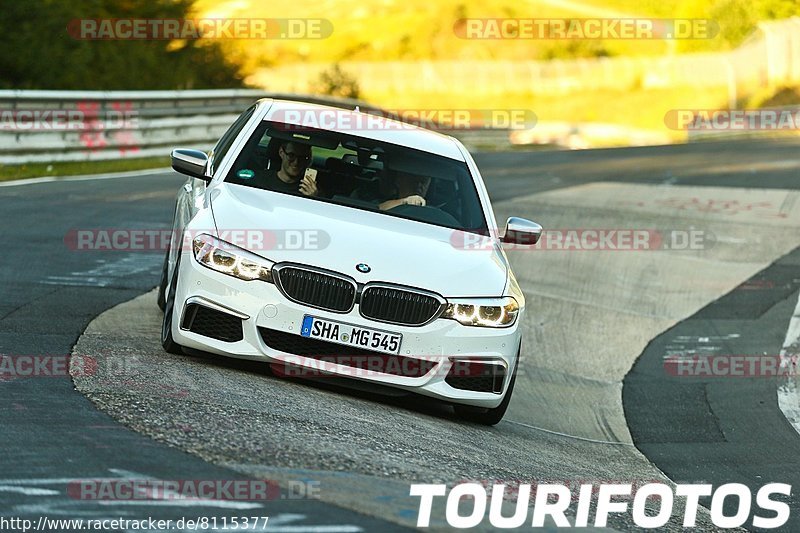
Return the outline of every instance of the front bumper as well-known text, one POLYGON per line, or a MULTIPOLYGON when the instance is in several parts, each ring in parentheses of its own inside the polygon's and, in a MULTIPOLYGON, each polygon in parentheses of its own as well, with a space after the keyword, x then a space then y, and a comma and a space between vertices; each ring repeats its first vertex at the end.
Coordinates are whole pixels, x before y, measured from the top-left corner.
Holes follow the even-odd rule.
MULTIPOLYGON (((274 284, 261 281, 245 281, 213 271, 196 262, 188 251, 181 260, 176 293, 172 332, 175 342, 183 346, 226 356, 266 362, 281 365, 288 369, 308 369, 328 375, 342 376, 392 387, 456 403, 491 408, 500 404, 508 387, 518 354, 523 309, 512 327, 505 328, 468 327, 449 319, 437 319, 423 326, 413 327, 377 322, 360 316, 357 306, 348 313, 337 313, 305 306, 288 300, 274 284), (423 375, 391 374, 303 356, 271 348, 261 337, 264 329, 300 336, 301 324, 305 315, 403 334, 399 355, 409 359, 428 362, 431 370, 423 375), (227 342, 182 329, 183 319, 187 304, 203 305, 240 318, 242 323, 242 340, 227 342), (483 361, 503 368, 502 389, 496 392, 482 392, 453 387, 445 380, 452 369, 464 361, 483 361)), ((343 354, 349 349, 343 346, 343 354)))

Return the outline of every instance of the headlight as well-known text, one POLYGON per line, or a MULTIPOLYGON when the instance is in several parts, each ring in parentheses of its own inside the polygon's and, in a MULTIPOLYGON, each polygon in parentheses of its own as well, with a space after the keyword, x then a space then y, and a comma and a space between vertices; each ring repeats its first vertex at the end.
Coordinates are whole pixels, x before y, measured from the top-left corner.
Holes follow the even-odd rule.
POLYGON ((196 260, 201 264, 211 269, 246 281, 259 280, 272 282, 271 270, 274 263, 257 255, 207 234, 202 234, 193 239, 193 253, 196 260))
POLYGON ((516 299, 510 296, 496 299, 453 299, 449 300, 442 318, 449 318, 459 321, 462 325, 489 327, 505 327, 513 325, 516 320, 519 310, 519 305, 516 299))

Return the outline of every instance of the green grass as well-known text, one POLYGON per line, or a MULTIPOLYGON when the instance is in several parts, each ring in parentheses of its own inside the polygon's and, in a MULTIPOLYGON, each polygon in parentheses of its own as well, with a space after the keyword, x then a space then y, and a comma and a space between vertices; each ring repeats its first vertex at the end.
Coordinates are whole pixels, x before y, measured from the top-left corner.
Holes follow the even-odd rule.
POLYGON ((5 181, 28 178, 54 176, 65 176, 119 172, 168 167, 170 163, 168 157, 151 157, 147 158, 126 159, 105 161, 90 161, 55 163, 42 163, 19 165, 0 165, 0 181, 5 181))

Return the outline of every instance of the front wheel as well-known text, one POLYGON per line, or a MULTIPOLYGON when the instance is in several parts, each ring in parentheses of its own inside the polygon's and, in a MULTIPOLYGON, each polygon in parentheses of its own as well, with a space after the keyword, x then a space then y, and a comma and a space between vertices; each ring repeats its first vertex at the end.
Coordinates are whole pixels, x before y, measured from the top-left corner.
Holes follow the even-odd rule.
POLYGON ((172 334, 172 328, 176 294, 180 261, 180 254, 176 261, 170 285, 165 300, 165 304, 161 335, 161 343, 164 350, 169 353, 176 354, 183 354, 182 347, 174 341, 172 334))
POLYGON ((455 404, 454 409, 457 415, 462 419, 471 422, 483 425, 492 426, 500 422, 504 416, 510 403, 515 384, 520 354, 518 353, 513 373, 508 388, 502 401, 496 408, 484 408, 455 404))

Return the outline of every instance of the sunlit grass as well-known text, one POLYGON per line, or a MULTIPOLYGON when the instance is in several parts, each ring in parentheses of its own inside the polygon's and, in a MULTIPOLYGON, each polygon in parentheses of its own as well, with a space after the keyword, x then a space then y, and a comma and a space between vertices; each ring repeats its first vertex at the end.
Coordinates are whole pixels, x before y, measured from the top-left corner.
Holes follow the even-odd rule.
POLYGON ((38 163, 19 165, 0 165, 0 181, 39 177, 82 175, 129 171, 169 167, 169 157, 151 157, 149 158, 123 159, 104 161, 89 161, 54 163, 38 163))
POLYGON ((403 93, 366 95, 370 102, 387 108, 408 109, 519 109, 533 110, 539 122, 550 121, 563 121, 575 123, 591 122, 613 124, 656 131, 668 135, 675 140, 686 138, 684 133, 671 130, 665 125, 664 118, 668 111, 674 109, 715 109, 726 106, 727 98, 726 87, 708 88, 677 87, 668 89, 641 89, 578 91, 560 95, 543 95, 530 92, 508 92, 491 98, 477 97, 467 92, 445 95, 403 93))

